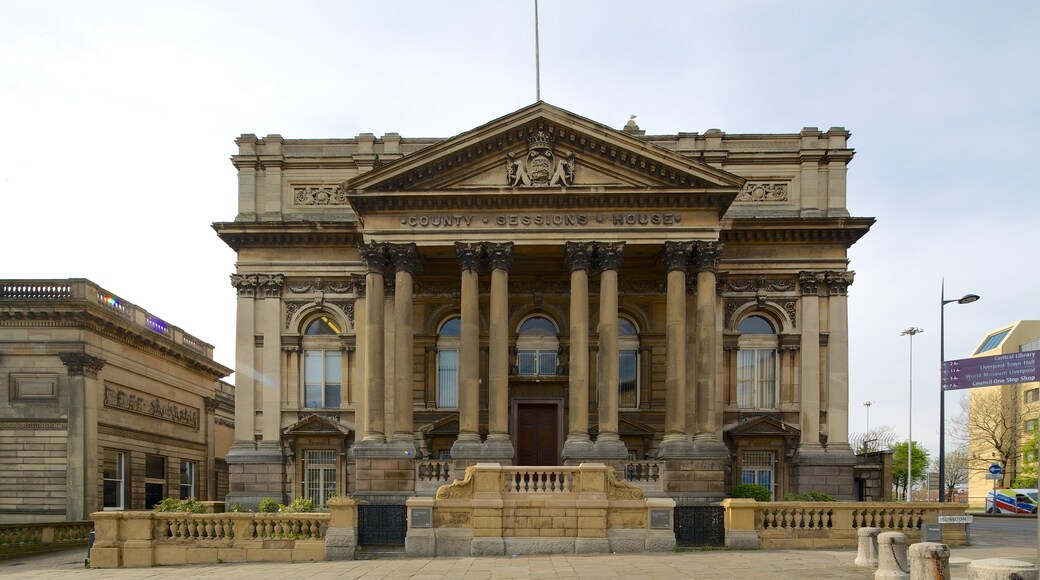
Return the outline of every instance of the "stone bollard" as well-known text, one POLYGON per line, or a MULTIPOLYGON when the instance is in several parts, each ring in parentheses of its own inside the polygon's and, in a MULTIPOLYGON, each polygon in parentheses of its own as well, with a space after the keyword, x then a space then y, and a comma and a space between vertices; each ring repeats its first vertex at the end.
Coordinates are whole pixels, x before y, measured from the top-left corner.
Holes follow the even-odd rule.
POLYGON ((855 565, 865 567, 878 568, 878 535, 881 529, 874 527, 864 527, 858 529, 858 553, 855 561, 855 565))
POLYGON ((1027 562, 1007 559, 991 558, 987 559, 974 560, 968 564, 968 578, 974 580, 1040 580, 1040 572, 1036 566, 1027 562))
POLYGON ((907 556, 907 535, 901 532, 885 532, 878 535, 878 568, 875 573, 875 579, 888 579, 909 580, 910 578, 907 556))
POLYGON ((910 576, 911 580, 949 580, 950 576, 949 564, 950 548, 945 544, 933 542, 922 542, 911 545, 909 549, 910 576))

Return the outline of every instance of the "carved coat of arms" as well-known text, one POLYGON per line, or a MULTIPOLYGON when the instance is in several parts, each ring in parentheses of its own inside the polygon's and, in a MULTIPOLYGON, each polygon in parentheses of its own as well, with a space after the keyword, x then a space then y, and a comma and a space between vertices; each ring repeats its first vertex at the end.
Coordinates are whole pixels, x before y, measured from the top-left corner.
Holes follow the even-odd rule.
POLYGON ((552 149, 552 136, 544 131, 539 131, 528 138, 528 153, 526 158, 518 158, 512 153, 507 154, 507 177, 510 186, 515 187, 527 186, 532 187, 566 186, 571 185, 574 177, 574 153, 569 151, 565 158, 557 158, 552 149))

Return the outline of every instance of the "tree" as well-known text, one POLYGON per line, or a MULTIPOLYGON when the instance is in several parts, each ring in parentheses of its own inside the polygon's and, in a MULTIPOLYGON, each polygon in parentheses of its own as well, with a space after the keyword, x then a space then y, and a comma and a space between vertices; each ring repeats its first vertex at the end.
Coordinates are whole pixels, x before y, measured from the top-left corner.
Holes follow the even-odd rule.
MULTIPOLYGON (((907 494, 907 442, 901 442, 892 446, 893 456, 893 482, 897 492, 901 487, 905 501, 911 500, 907 494)), ((911 480, 915 483, 926 479, 926 469, 929 464, 929 452, 922 448, 916 440, 913 444, 911 467, 911 480)))
MULTIPOLYGON (((947 493, 947 497, 952 498, 957 486, 967 485, 969 473, 969 455, 967 450, 963 447, 959 447, 946 454, 944 469, 944 477, 947 493)), ((932 466, 935 471, 938 471, 938 457, 936 457, 932 466)))
POLYGON ((1003 470, 1005 480, 999 484, 1007 488, 1016 474, 1011 472, 1021 454, 1019 438, 1023 422, 1019 412, 1017 399, 1011 389, 994 388, 974 389, 969 396, 961 400, 961 412, 951 423, 952 431, 951 435, 969 450, 969 471, 975 472, 986 471, 991 464, 998 463, 1003 470))
POLYGON ((1023 459, 1020 463, 1019 471, 1014 481, 1013 486, 1017 488, 1036 488, 1038 485, 1037 459, 1038 443, 1038 432, 1034 431, 1030 437, 1022 444, 1020 449, 1023 459))

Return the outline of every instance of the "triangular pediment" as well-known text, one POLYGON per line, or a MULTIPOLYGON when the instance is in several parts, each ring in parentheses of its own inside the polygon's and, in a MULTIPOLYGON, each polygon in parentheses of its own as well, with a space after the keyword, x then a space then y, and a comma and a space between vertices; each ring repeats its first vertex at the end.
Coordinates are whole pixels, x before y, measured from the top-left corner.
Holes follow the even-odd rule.
POLYGON ((537 103, 391 162, 347 181, 343 187, 355 208, 364 211, 368 196, 426 192, 436 195, 441 192, 457 196, 461 194, 588 193, 607 193, 619 191, 667 191, 716 194, 714 203, 728 204, 733 198, 717 194, 736 193, 744 182, 743 178, 665 149, 633 136, 544 102, 537 103))
POLYGON ((437 435, 457 435, 459 432, 459 419, 457 415, 449 415, 439 420, 424 426, 419 430, 428 436, 437 435))
POLYGON ((347 435, 350 433, 350 429, 337 421, 323 415, 312 414, 285 428, 285 436, 326 434, 347 435))
POLYGON ((760 416, 732 425, 728 426, 724 429, 730 437, 763 436, 773 436, 796 437, 800 435, 800 430, 773 417, 767 416, 760 416))

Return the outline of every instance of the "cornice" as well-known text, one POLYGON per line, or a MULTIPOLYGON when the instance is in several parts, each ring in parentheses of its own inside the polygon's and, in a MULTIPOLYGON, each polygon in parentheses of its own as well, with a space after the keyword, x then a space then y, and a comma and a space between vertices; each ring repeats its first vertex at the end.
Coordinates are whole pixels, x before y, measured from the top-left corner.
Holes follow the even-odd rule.
POLYGON ((357 222, 335 222, 313 221, 311 222, 216 222, 211 225, 218 235, 228 246, 237 251, 244 247, 255 247, 291 245, 296 246, 332 246, 355 245, 363 241, 357 222))
POLYGON ((723 221, 719 240, 729 243, 771 243, 782 242, 805 243, 822 242, 843 243, 847 249, 866 234, 875 222, 875 218, 784 218, 780 219, 758 218, 734 218, 723 221))

